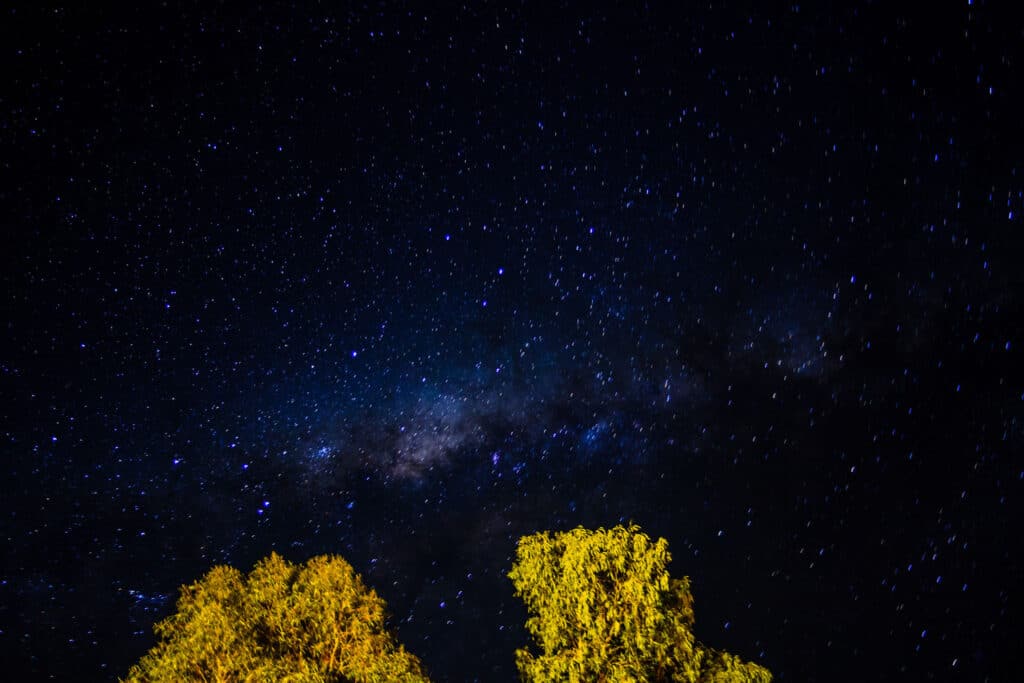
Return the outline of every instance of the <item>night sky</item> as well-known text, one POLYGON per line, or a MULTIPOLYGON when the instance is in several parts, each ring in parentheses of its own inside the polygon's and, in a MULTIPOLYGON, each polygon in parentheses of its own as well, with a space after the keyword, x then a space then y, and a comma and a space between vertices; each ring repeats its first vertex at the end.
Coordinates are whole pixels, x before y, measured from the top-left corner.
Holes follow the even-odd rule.
POLYGON ((0 20, 0 221, 2 228, 0 659, 10 680, 113 680, 155 643, 151 624, 173 611, 176 590, 220 562, 246 569, 273 550, 296 562, 320 553, 341 553, 387 601, 399 637, 438 681, 514 681, 513 649, 526 644, 525 613, 507 577, 518 537, 533 531, 634 522, 671 543, 673 574, 692 576, 699 639, 770 667, 778 681, 1008 681, 1022 665, 1024 321, 1024 24, 1009 4, 962 0, 915 11, 890 2, 808 3, 593 4, 238 3, 108 10, 89 2, 63 9, 4 8, 0 20))

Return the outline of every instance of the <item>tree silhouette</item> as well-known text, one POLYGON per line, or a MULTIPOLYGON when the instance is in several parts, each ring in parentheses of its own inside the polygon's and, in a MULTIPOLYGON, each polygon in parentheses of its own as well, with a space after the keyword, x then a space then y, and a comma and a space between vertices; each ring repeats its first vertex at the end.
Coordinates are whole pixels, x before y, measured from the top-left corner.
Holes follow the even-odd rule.
POLYGON ((200 581, 182 589, 175 614, 154 626, 161 641, 130 670, 126 680, 133 683, 198 681, 216 683, 244 681, 304 683, 402 681, 428 681, 417 658, 397 644, 386 628, 384 603, 340 556, 318 556, 297 567, 274 553, 258 563, 246 577, 232 567, 216 566, 200 581))
POLYGON ((770 683, 771 675, 767 669, 697 643, 693 634, 694 614, 689 578, 671 579, 666 568, 671 558, 665 538, 654 542, 636 526, 591 531, 581 528, 561 533, 542 532, 520 539, 515 564, 509 576, 531 615, 525 625, 540 650, 536 654, 527 649, 516 650, 516 661, 522 680, 531 682, 578 681, 721 683, 770 683))

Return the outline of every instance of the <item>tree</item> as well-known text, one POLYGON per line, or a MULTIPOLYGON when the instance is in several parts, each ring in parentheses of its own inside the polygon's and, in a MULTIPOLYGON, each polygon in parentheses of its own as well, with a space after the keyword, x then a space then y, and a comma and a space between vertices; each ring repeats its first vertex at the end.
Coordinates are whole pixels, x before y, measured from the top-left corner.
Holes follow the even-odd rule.
POLYGON ((577 681, 720 683, 771 683, 771 674, 767 669, 706 647, 695 640, 693 600, 688 578, 672 579, 666 569, 671 558, 665 538, 654 542, 636 526, 591 531, 581 528, 562 533, 544 532, 521 538, 511 576, 517 596, 523 599, 530 615, 526 625, 540 652, 521 649, 515 653, 521 678, 528 682, 577 681))
POLYGON ((247 576, 228 566, 215 567, 200 581, 182 589, 175 614, 154 626, 161 641, 130 670, 126 681, 133 683, 195 681, 218 683, 244 681, 304 683, 402 681, 428 681, 417 658, 397 643, 386 628, 385 602, 367 587, 347 562, 338 556, 317 556, 302 565, 291 564, 275 553, 259 562, 247 576))
MULTIPOLYGON (((206 683, 325 683, 428 682, 419 660, 397 643, 386 627, 385 603, 340 556, 319 556, 297 566, 274 554, 258 562, 248 575, 228 566, 217 566, 198 582, 182 587, 176 613, 154 626, 160 641, 129 672, 125 683, 201 682, 206 683)), ((530 615, 526 625, 540 651, 516 650, 516 661, 522 679, 530 682, 771 683, 769 670, 698 643, 693 635, 694 611, 689 578, 671 579, 666 568, 671 558, 664 538, 654 542, 636 526, 607 529, 577 529, 562 533, 540 533, 521 538, 511 576, 517 595, 525 601, 530 615)))

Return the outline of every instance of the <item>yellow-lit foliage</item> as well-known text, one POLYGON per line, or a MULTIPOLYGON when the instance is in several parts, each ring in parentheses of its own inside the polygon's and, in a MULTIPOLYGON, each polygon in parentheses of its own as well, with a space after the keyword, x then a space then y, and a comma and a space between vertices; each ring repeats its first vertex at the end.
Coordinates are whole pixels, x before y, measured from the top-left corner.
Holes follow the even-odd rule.
POLYGON ((697 643, 693 635, 694 613, 689 578, 672 579, 666 569, 671 558, 665 538, 654 542, 636 526, 592 530, 579 528, 563 533, 539 533, 520 539, 515 565, 510 573, 517 595, 523 599, 530 614, 526 625, 540 652, 517 649, 516 660, 522 680, 532 682, 564 681, 575 682, 607 681, 616 683, 669 681, 691 683, 771 683, 769 670, 697 643))
POLYGON ((428 681, 417 658, 398 645, 386 628, 384 602, 373 590, 369 589, 346 561, 336 556, 317 556, 302 565, 293 565, 274 553, 257 564, 247 577, 231 567, 216 567, 198 582, 183 588, 176 613, 154 627, 161 641, 130 670, 126 680, 133 683, 201 681, 205 683, 254 682, 323 683, 338 681, 374 682, 393 681, 428 681))
MULTIPOLYGON (((402 681, 427 683, 419 660, 397 643, 386 629, 385 604, 340 556, 319 556, 297 566, 274 554, 259 562, 247 576, 228 566, 215 567, 203 579, 182 589, 175 614, 154 626, 160 642, 128 672, 127 683, 158 683, 198 681, 205 683, 321 683, 402 681)), ((665 539, 652 540, 635 526, 592 531, 580 528, 564 533, 545 532, 521 538, 510 578, 531 614, 526 625, 540 652, 518 649, 515 658, 523 681, 546 683, 550 681, 589 682, 771 683, 769 670, 700 644, 693 636, 694 614, 689 578, 671 579, 666 568, 671 559, 665 539)))

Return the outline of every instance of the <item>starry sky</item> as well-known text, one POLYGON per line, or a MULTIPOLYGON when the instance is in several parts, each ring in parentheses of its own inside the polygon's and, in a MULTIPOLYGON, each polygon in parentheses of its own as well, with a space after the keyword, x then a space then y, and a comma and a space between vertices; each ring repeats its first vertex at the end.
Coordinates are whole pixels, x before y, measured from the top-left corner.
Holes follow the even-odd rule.
POLYGON ((1024 24, 1008 4, 962 0, 914 10, 897 3, 617 3, 201 3, 137 8, 5 6, 0 24, 0 219, 4 233, 0 405, 4 465, 0 522, 0 655, 21 680, 113 681, 153 644, 152 623, 173 611, 176 589, 220 562, 246 568, 273 550, 296 562, 321 553, 341 553, 388 602, 399 637, 438 681, 515 680, 513 649, 526 643, 525 612, 506 577, 518 537, 531 532, 634 521, 671 544, 674 573, 693 577, 699 639, 767 666, 783 681, 1009 680, 1020 666, 1024 391, 1021 330, 1024 245, 1024 24))

